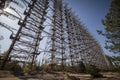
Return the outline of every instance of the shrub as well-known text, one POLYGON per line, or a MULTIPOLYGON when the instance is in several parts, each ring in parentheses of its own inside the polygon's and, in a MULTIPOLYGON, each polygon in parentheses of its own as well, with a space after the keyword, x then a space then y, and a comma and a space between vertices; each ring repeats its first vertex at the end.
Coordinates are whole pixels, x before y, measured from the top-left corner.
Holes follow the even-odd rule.
POLYGON ((100 72, 100 68, 99 70, 96 66, 92 65, 90 65, 87 70, 88 73, 91 74, 91 75, 93 78, 100 77, 104 77, 98 72, 100 72))
POLYGON ((30 70, 29 66, 24 66, 23 68, 23 72, 26 73, 30 73, 31 70, 30 70))
POLYGON ((86 71, 86 69, 84 63, 81 61, 78 66, 79 68, 79 72, 81 73, 85 73, 86 71))

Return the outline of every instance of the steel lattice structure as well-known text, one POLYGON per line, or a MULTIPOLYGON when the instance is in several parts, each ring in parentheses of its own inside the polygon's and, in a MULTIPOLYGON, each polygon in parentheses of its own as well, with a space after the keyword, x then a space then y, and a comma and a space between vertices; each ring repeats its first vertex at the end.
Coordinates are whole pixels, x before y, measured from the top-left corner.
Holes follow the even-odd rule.
MULTIPOLYGON (((104 69, 108 68, 108 63, 99 44, 98 43, 94 38, 88 31, 80 21, 71 10, 72 9, 68 8, 66 4, 63 4, 62 0, 33 0, 29 1, 25 0, 21 0, 26 4, 26 8, 23 14, 24 15, 24 19, 22 19, 14 15, 3 11, 1 15, 6 15, 19 19, 18 25, 20 26, 15 35, 14 32, 15 29, 14 29, 6 24, 1 22, 0 21, 0 26, 2 26, 12 31, 13 34, 9 37, 12 41, 12 43, 8 51, 8 52, 7 56, 5 56, 2 67, 5 65, 9 58, 12 60, 14 60, 22 62, 26 62, 31 63, 31 66, 35 63, 37 56, 44 52, 44 55, 47 55, 47 58, 43 57, 45 61, 48 61, 48 64, 51 65, 51 68, 54 68, 55 65, 61 65, 64 70, 64 66, 67 66, 68 64, 72 66, 77 65, 81 62, 82 62, 86 65, 94 65, 100 68, 100 69, 104 69), (47 44, 46 48, 42 51, 40 50, 40 46, 46 44, 40 44, 40 42, 45 38, 43 37, 47 37, 47 44), (47 36, 42 36, 42 32, 45 35, 47 36), (48 29, 46 28, 49 28, 49 31, 47 31, 48 29)), ((16 0, 10 0, 12 1, 16 4, 19 5, 19 2, 16 2, 16 0)), ((14 8, 11 9, 15 10, 14 8)))

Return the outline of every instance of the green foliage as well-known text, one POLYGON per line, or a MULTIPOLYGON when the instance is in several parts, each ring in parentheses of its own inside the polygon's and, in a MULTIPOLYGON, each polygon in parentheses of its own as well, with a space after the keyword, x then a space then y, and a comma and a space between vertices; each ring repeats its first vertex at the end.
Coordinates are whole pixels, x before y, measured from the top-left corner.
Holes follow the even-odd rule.
POLYGON ((19 75, 23 75, 22 69, 20 65, 16 64, 15 66, 11 67, 12 72, 13 70, 14 75, 17 75, 15 76, 19 75))
POLYGON ((72 72, 72 68, 69 64, 66 66, 64 66, 64 71, 67 72, 72 72))
POLYGON ((6 55, 8 52, 9 51, 4 51, 2 55, 2 56, 6 56, 6 55))
POLYGON ((46 71, 47 72, 51 70, 51 67, 47 64, 42 64, 40 68, 41 71, 46 71))
POLYGON ((31 71, 29 66, 27 65, 23 67, 23 72, 26 73, 30 73, 30 71, 31 71))
POLYGON ((95 78, 100 77, 104 77, 98 72, 100 72, 100 68, 99 70, 96 66, 92 65, 90 65, 87 70, 88 73, 91 74, 92 77, 95 78))
POLYGON ((110 64, 111 68, 111 70, 116 72, 120 72, 120 56, 106 56, 110 64))
POLYGON ((105 48, 115 53, 120 53, 120 0, 113 0, 111 3, 109 10, 109 11, 106 15, 104 20, 102 20, 102 22, 105 27, 105 32, 103 32, 99 30, 97 32, 102 35, 106 37, 106 43, 104 44, 106 44, 105 48))
POLYGON ((83 62, 80 62, 78 66, 79 66, 79 72, 81 73, 85 73, 86 71, 86 70, 85 66, 83 62))
POLYGON ((8 63, 7 63, 4 69, 5 70, 7 70, 13 72, 13 74, 17 76, 18 75, 23 75, 22 69, 20 65, 19 66, 18 62, 12 61, 8 63))

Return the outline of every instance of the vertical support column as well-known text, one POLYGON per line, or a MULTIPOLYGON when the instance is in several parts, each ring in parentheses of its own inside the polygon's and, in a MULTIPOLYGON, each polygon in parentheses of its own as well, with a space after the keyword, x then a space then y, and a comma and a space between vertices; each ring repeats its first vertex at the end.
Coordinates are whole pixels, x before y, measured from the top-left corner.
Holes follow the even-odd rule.
MULTIPOLYGON (((18 39, 19 37, 19 35, 21 31, 24 26, 24 25, 21 25, 15 37, 12 42, 12 44, 11 44, 9 49, 5 57, 2 65, 1 68, 2 70, 4 68, 8 60, 10 54, 13 49, 14 45, 18 39)), ((23 21, 23 24, 25 24, 25 22, 27 18, 29 15, 26 15, 23 21)), ((31 8, 27 11, 30 13, 32 8, 31 8)), ((34 2, 36 1, 32 2, 32 4, 36 3, 34 2)))
POLYGON ((19 26, 20 24, 20 27, 16 35, 12 39, 12 43, 9 49, 7 54, 4 59, 2 68, 4 67, 9 57, 11 57, 11 60, 13 61, 17 60, 16 61, 22 62, 31 63, 31 70, 32 68, 32 67, 35 62, 37 55, 38 55, 41 53, 38 51, 40 42, 42 40, 41 36, 41 32, 42 32, 44 28, 43 25, 45 21, 45 17, 47 12, 46 11, 48 7, 48 0, 38 1, 40 0, 31 0, 29 3, 25 3, 29 5, 28 6, 26 10, 24 12, 25 17, 24 20, 20 20, 18 23, 19 26))

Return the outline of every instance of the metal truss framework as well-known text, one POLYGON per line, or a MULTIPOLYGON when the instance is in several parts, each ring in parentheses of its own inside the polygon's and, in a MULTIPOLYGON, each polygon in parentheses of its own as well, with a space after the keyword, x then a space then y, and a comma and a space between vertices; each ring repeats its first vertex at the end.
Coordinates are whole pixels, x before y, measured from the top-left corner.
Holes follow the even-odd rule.
MULTIPOLYGON (((46 34, 48 38, 47 43, 48 43, 47 46, 48 48, 43 50, 46 56, 47 54, 47 58, 44 59, 47 61, 48 61, 52 68, 56 65, 61 65, 64 70, 65 65, 66 67, 69 63, 72 66, 78 65, 81 61, 86 65, 94 65, 100 68, 101 69, 107 69, 108 67, 108 63, 99 44, 98 43, 94 38, 95 37, 91 36, 87 29, 85 29, 85 28, 79 20, 74 14, 71 10, 72 9, 68 8, 66 4, 64 5, 63 6, 62 0, 32 0, 29 2, 26 0, 22 0, 27 6, 26 10, 24 12, 24 16, 25 16, 23 20, 19 18, 14 15, 7 13, 4 12, 0 15, 5 14, 6 14, 15 18, 19 19, 18 25, 20 26, 16 34, 10 36, 10 38, 12 41, 12 43, 8 51, 8 52, 7 56, 5 56, 2 67, 4 67, 4 66, 8 60, 9 57, 11 60, 15 60, 23 62, 29 62, 31 63, 31 67, 35 63, 37 56, 41 54, 43 52, 39 49, 42 44, 40 44, 40 43, 44 37, 43 38, 42 33, 46 34), (50 26, 50 31, 48 32, 44 29, 50 26)), ((9 26, 6 26, 6 24, 0 23, 0 26, 2 26, 10 30, 13 30, 13 28, 9 26)), ((13 0, 15 4, 15 2, 17 0, 13 0)), ((20 2, 16 2, 17 4, 20 2)))

